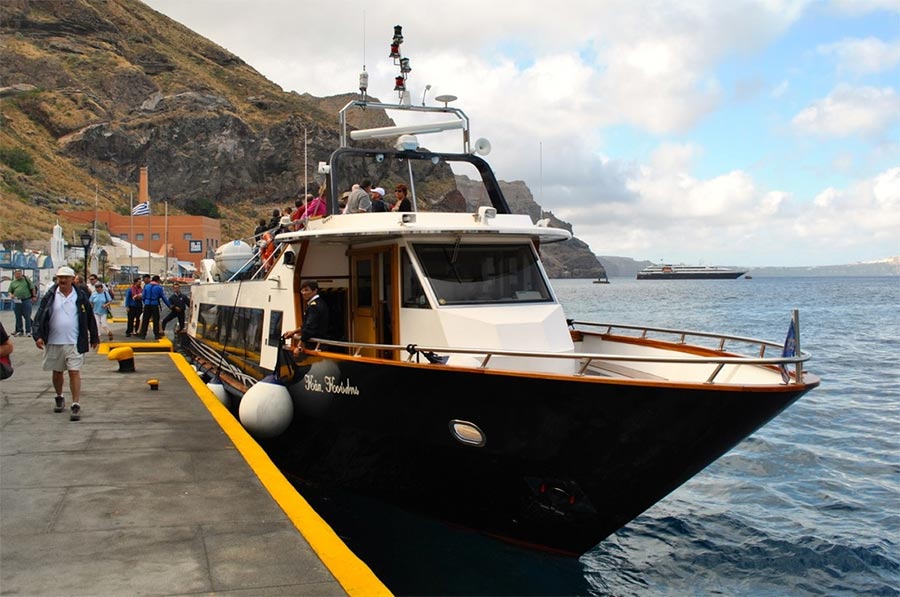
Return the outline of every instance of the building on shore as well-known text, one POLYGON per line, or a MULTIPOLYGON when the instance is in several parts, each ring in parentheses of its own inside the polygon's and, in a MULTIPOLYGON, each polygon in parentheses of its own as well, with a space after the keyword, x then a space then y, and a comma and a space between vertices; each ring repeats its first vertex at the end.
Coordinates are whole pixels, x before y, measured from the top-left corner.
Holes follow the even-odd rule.
POLYGON ((203 216, 124 215, 106 210, 86 210, 84 211, 61 211, 58 215, 76 228, 92 229, 96 218, 96 226, 108 230, 109 234, 151 253, 159 254, 173 261, 189 262, 199 270, 200 260, 212 256, 220 244, 221 228, 219 220, 203 216))

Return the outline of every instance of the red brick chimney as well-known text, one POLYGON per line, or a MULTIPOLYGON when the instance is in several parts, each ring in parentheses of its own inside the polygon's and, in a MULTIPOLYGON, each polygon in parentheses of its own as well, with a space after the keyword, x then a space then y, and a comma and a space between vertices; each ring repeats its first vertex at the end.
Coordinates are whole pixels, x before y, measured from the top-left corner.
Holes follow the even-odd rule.
POLYGON ((148 170, 147 166, 140 167, 139 192, 138 203, 142 203, 149 200, 149 193, 148 170))

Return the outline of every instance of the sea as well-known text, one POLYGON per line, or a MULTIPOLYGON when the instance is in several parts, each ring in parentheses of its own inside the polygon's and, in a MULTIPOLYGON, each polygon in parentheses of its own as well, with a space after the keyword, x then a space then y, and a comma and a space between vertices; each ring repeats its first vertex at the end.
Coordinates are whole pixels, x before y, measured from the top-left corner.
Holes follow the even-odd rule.
POLYGON ((794 309, 799 309, 801 349, 812 354, 804 369, 821 378, 821 385, 674 492, 578 559, 531 551, 375 501, 316 488, 302 488, 305 496, 394 595, 900 595, 900 277, 756 277, 752 279, 647 281, 613 277, 607 285, 589 280, 553 280, 554 289, 569 317, 581 321, 641 325, 722 333, 783 342, 794 309))

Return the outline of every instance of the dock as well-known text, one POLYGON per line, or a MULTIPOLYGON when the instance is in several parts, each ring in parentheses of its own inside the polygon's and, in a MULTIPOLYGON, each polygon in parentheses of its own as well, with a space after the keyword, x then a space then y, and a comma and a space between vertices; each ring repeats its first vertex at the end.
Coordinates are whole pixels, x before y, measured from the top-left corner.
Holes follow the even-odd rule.
MULTIPOLYGON (((170 342, 136 342, 135 373, 120 373, 118 363, 107 358, 110 342, 87 355, 82 373, 82 420, 70 422, 69 412, 53 413, 54 393, 50 372, 42 371, 42 353, 29 337, 14 337, 14 376, 0 383, 0 594, 72 595, 233 593, 259 595, 390 595, 390 591, 311 508, 178 353, 170 352, 170 342), (146 381, 159 380, 156 391, 146 381)), ((12 311, 1 311, 0 319, 10 336, 15 329, 12 311)), ((116 340, 126 341, 123 323, 111 324, 116 340)), ((67 407, 71 404, 67 375, 64 390, 67 407)))

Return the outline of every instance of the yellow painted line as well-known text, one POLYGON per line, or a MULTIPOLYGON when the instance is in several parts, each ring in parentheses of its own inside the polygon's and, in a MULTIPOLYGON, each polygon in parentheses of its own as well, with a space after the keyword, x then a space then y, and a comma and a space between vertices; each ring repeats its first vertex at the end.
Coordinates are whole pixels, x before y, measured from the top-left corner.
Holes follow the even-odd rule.
POLYGON ((375 575, 368 566, 352 552, 282 474, 267 455, 203 382, 181 354, 169 353, 170 357, 184 377, 272 496, 295 526, 306 539, 321 560, 351 597, 392 596, 391 592, 375 575))

